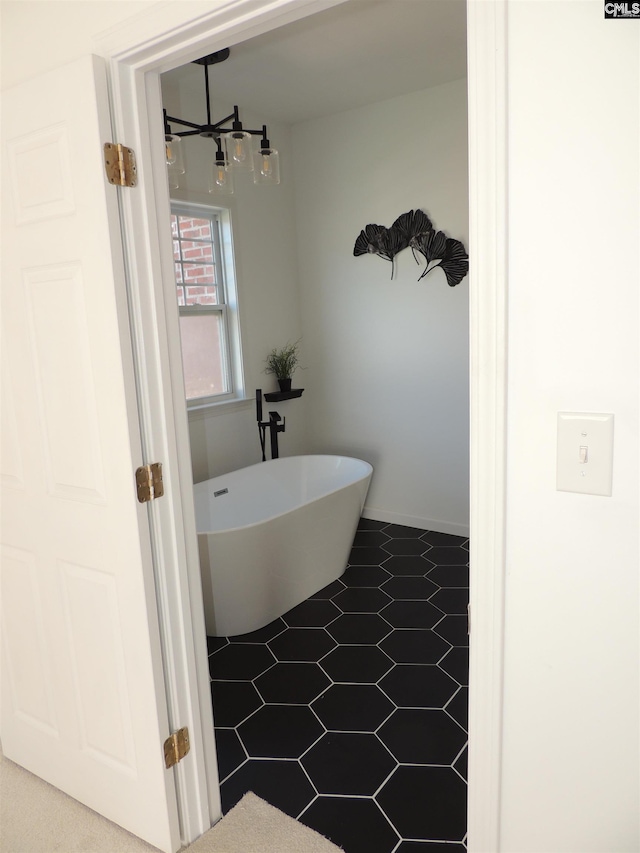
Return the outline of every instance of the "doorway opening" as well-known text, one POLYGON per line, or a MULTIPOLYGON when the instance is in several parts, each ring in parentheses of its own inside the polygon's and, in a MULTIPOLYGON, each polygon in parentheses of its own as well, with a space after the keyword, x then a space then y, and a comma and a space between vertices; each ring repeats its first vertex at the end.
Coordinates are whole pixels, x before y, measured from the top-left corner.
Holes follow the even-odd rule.
MULTIPOLYGON (((285 438, 285 453, 338 451, 369 459, 385 480, 385 488, 380 490, 381 497, 397 486, 413 494, 413 501, 387 499, 386 505, 368 507, 355 546, 351 576, 360 575, 360 582, 349 589, 375 589, 384 596, 377 611, 357 611, 358 616, 374 617, 374 621, 388 624, 391 633, 426 632, 445 644, 439 651, 433 651, 426 662, 397 661, 382 652, 401 675, 408 676, 404 666, 428 666, 423 675, 453 687, 452 695, 425 700, 436 704, 414 707, 416 721, 429 715, 434 725, 446 728, 451 745, 446 763, 455 786, 462 778, 461 768, 465 760, 464 739, 459 743, 462 727, 453 710, 466 696, 465 689, 440 662, 456 649, 449 662, 460 655, 464 637, 459 627, 466 618, 466 605, 459 592, 465 587, 458 576, 454 583, 444 578, 441 586, 428 576, 432 570, 451 577, 468 562, 464 514, 455 513, 461 498, 452 481, 465 482, 465 492, 468 488, 464 465, 458 465, 453 476, 447 474, 446 463, 439 459, 441 475, 434 477, 438 485, 425 491, 440 491, 448 505, 443 512, 449 519, 435 515, 433 499, 424 497, 426 472, 433 476, 433 461, 430 457, 429 442, 412 435, 410 425, 422 422, 423 408, 404 401, 399 416, 405 430, 404 449, 412 454, 413 466, 404 458, 390 462, 397 444, 394 431, 382 418, 381 429, 388 437, 388 446, 379 442, 373 425, 380 414, 380 399, 396 393, 389 390, 389 380, 400 373, 399 394, 424 385, 421 393, 428 397, 432 423, 434 409, 448 409, 442 414, 441 426, 448 431, 447 448, 460 460, 459 447, 468 448, 468 412, 455 408, 455 389, 457 384, 461 397, 467 398, 468 330, 466 323, 467 308, 461 297, 466 282, 455 292, 448 289, 444 280, 417 287, 417 269, 403 263, 394 281, 388 282, 387 271, 378 270, 379 262, 371 257, 361 262, 369 264, 366 275, 376 289, 364 303, 357 303, 358 281, 349 294, 349 279, 343 271, 347 260, 352 265, 351 249, 358 230, 368 221, 357 219, 355 212, 341 215, 348 198, 354 199, 367 190, 370 194, 360 216, 370 216, 373 222, 386 215, 388 224, 408 207, 422 207, 436 220, 438 227, 453 232, 466 242, 468 237, 466 214, 467 181, 465 168, 460 163, 466 164, 466 80, 464 76, 466 32, 450 34, 462 55, 462 70, 452 62, 456 50, 444 50, 449 65, 439 71, 445 78, 430 78, 429 83, 416 76, 405 46, 405 70, 413 82, 402 91, 387 89, 369 76, 369 91, 365 93, 354 60, 354 41, 343 34, 367 12, 344 5, 232 47, 232 58, 237 54, 245 66, 240 72, 229 62, 225 70, 232 76, 214 86, 213 97, 247 106, 249 114, 262 114, 269 123, 272 143, 280 146, 284 175, 282 187, 265 189, 239 186, 236 196, 226 203, 233 226, 239 282, 240 323, 247 393, 245 402, 237 401, 225 412, 224 406, 192 412, 188 418, 194 480, 199 481, 259 461, 251 388, 262 386, 265 380, 262 374, 264 354, 273 346, 302 338, 309 367, 304 382, 316 388, 302 400, 287 404, 288 433, 285 438), (293 81, 293 90, 301 88, 302 100, 295 107, 302 117, 294 121, 281 111, 287 109, 284 84, 270 103, 263 92, 254 93, 258 73, 270 80, 278 77, 278 63, 288 59, 283 44, 300 57, 306 53, 300 48, 311 35, 315 44, 336 45, 336 38, 322 38, 323 28, 338 26, 350 48, 333 51, 330 64, 334 69, 345 55, 352 64, 349 72, 343 71, 342 102, 327 105, 326 93, 333 88, 320 70, 309 72, 300 88, 300 79, 293 81), (383 587, 395 577, 385 566, 386 561, 400 556, 424 560, 423 573, 407 570, 400 595, 396 603, 406 612, 409 602, 419 602, 411 606, 421 615, 405 616, 397 626, 387 622, 379 613, 393 602, 383 587), (426 350, 405 343, 399 354, 394 354, 400 337, 416 341, 418 332, 407 319, 407 311, 421 316, 429 328, 440 333, 426 350), (385 149, 391 149, 390 166, 377 156, 375 147, 370 153, 361 140, 371 137, 370 129, 376 121, 385 130, 377 134, 385 149), (340 385, 340 380, 333 381, 330 390, 323 396, 319 393, 339 365, 341 356, 349 360, 351 371, 340 385), (314 174, 314 167, 308 164, 321 162, 313 145, 313 136, 321 139, 328 171, 314 174), (325 100, 318 115, 309 113, 309 103, 315 100, 306 94, 314 83, 325 100), (313 235, 318 233, 321 216, 334 225, 321 230, 321 250, 313 247, 313 235), (393 129, 413 124, 411 141, 395 138, 393 129), (443 548, 442 565, 429 560, 428 552, 443 548), (362 558, 372 560, 370 576, 363 583, 362 558), (406 591, 420 579, 430 588, 419 593, 406 591), (450 162, 443 162, 442 152, 453 145, 458 148, 450 162), (369 547, 382 548, 377 558, 369 552, 366 557, 355 550, 369 547), (448 390, 442 398, 442 374, 445 363, 448 376, 448 390), (440 610, 430 599, 434 594, 438 600, 453 599, 440 610), (446 187, 434 180, 436 171, 449 177, 446 187), (334 270, 330 269, 321 255, 333 255, 334 270), (351 88, 358 92, 355 102, 345 101, 351 88), (431 133, 418 117, 422 111, 431 125, 431 133), (425 152, 412 159, 417 140, 425 152), (387 545, 364 545, 375 536, 387 545), (388 349, 386 357, 370 359, 374 349, 384 357, 385 342, 388 349), (305 214, 313 209, 310 226, 304 224, 305 214), (282 143, 276 143, 276 129, 282 127, 282 143), (446 639, 436 632, 438 623, 450 639, 446 639), (430 613, 431 626, 425 627, 425 611, 430 613), (456 227, 451 220, 462 223, 460 207, 464 209, 464 223, 456 227), (384 310, 376 314, 375 305, 384 301, 384 310), (372 388, 367 376, 373 372, 376 378, 372 388), (368 425, 372 434, 363 439, 364 428, 368 425), (455 645, 449 630, 455 624, 455 645), (365 418, 361 424, 353 410, 365 418), (377 584, 371 579, 382 571, 377 584), (424 184, 415 178, 421 171, 424 184), (320 204, 313 202, 314 194, 321 199, 320 204), (337 257, 338 245, 345 259, 337 257), (399 471, 401 476, 394 478, 392 469, 399 471), (429 521, 438 521, 435 531, 429 521), (411 179, 411 193, 406 189, 411 179), (290 179, 295 169, 295 182, 290 179), (351 326, 355 316, 357 327, 351 326), (341 280, 336 285, 333 276, 341 280)), ((168 112, 191 118, 198 107, 202 110, 201 71, 197 66, 186 66, 162 76, 163 100, 168 112)), ((206 192, 206 161, 212 145, 209 140, 194 140, 187 154, 187 169, 181 186, 172 192, 172 199, 183 202, 212 203, 206 192)), ((226 741, 226 757, 235 754, 241 761, 230 774, 221 773, 223 786, 233 787, 232 777, 246 764, 257 761, 276 756, 251 756, 236 729, 259 709, 254 709, 233 726, 219 726, 218 742, 226 741)), ((286 703, 268 703, 250 678, 251 688, 238 676, 213 680, 232 684, 225 692, 234 694, 255 692, 263 706, 286 703)), ((364 682, 361 687, 372 688, 383 705, 395 703, 376 683, 387 676, 386 671, 372 682, 364 682)), ((211 639, 210 649, 216 662, 222 661, 222 648, 241 645, 211 639)), ((396 756, 375 732, 356 732, 375 738, 385 756, 393 763, 396 756)), ((462 842, 465 834, 454 835, 429 833, 429 841, 462 842)), ((287 773, 301 756, 277 756, 287 773)), ((423 834, 410 833, 396 837, 389 849, 393 850, 405 838, 428 838, 423 834)), ((386 67, 394 66, 391 38, 386 37, 386 67)), ((307 602, 307 610, 337 607, 329 598, 322 604, 307 602)), ((218 703, 214 696, 214 714, 218 723, 221 714, 215 710, 230 700, 220 698, 222 688, 218 686, 218 703)), ((436 426, 428 437, 434 447, 439 446, 436 426)), ((327 626, 305 625, 308 630, 318 629, 332 637, 327 626)), ((335 693, 344 693, 342 687, 353 686, 339 682, 332 685, 341 689, 327 694, 327 699, 335 693)), ((337 611, 333 617, 354 616, 354 611, 337 611)), ((248 646, 256 644, 245 639, 240 654, 246 656, 248 646)), ((464 25, 464 7, 464 3, 446 5, 461 10, 464 25)), ((355 639, 346 646, 368 645, 355 639)), ((380 651, 377 644, 385 640, 382 636, 372 645, 380 651)), ((394 401, 389 407, 397 414, 398 408, 394 401)), ((391 768, 378 787, 393 773, 391 768)), ((421 44, 422 57, 426 53, 423 40, 421 44)), ((386 725, 386 716, 377 726, 386 725)), ((312 717, 318 722, 317 714, 312 710, 312 717)), ((261 671, 255 678, 268 675, 261 671)), ((432 4, 435 9, 445 4, 432 4)), ((433 766, 440 764, 440 756, 433 766)))

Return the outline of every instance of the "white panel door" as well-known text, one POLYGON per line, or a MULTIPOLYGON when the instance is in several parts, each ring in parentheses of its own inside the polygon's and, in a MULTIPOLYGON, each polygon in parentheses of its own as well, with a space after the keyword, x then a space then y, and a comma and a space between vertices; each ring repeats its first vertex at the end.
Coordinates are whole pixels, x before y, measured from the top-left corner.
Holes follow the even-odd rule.
POLYGON ((162 850, 174 851, 180 847, 173 771, 165 771, 162 750, 168 729, 146 507, 136 503, 134 469, 142 464, 118 219, 118 191, 107 182, 102 161, 103 143, 111 140, 103 60, 89 57, 3 93, 2 458, 2 746, 6 756, 162 850))

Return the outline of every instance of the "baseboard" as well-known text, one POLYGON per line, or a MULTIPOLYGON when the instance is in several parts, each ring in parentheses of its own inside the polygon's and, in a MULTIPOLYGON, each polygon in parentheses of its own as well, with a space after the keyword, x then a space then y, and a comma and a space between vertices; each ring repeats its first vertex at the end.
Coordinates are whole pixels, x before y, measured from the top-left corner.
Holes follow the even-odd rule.
POLYGON ((469 537, 469 526, 457 523, 412 516, 393 512, 374 507, 365 506, 362 512, 362 517, 382 522, 396 524, 465 537, 469 537))

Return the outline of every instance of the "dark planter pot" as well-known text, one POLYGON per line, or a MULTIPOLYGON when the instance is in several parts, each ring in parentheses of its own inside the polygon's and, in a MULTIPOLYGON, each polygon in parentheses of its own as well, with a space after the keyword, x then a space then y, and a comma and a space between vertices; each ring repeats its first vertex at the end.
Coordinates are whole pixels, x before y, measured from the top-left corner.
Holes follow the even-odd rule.
POLYGON ((291 378, 279 378, 278 381, 280 391, 291 391, 292 380, 291 378))

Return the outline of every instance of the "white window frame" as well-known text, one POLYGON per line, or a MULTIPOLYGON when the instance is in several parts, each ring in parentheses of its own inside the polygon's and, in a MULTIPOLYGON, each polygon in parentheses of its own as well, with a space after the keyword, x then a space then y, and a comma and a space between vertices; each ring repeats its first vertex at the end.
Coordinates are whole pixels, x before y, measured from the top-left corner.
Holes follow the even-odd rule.
MULTIPOLYGON (((171 213, 180 216, 209 219, 212 224, 214 255, 219 303, 212 305, 179 305, 176 296, 176 305, 179 316, 201 316, 214 313, 222 318, 222 366, 228 389, 225 393, 193 398, 184 398, 189 412, 205 411, 245 399, 245 388, 240 329, 240 324, 230 211, 225 208, 171 199, 171 213)), ((176 288, 181 285, 176 281, 176 288)))

